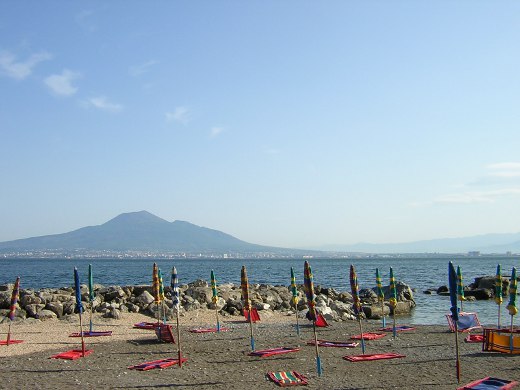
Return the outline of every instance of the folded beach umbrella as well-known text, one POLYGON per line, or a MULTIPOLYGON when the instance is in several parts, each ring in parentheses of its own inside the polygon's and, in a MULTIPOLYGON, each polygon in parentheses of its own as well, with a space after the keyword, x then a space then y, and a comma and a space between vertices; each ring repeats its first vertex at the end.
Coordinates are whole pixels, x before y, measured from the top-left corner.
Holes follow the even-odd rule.
POLYGON ((460 310, 463 311, 463 302, 465 299, 464 292, 464 288, 461 270, 460 266, 457 266, 457 294, 458 298, 460 301, 460 310))
POLYGON ((216 280, 215 275, 213 270, 211 270, 210 278, 211 282, 212 296, 212 301, 215 306, 216 320, 216 326, 217 332, 220 332, 220 325, 218 311, 217 302, 218 304, 218 294, 216 280))
POLYGON ((382 313, 382 324, 383 328, 386 327, 386 319, 385 312, 384 307, 385 309, 384 302, 384 298, 385 298, 382 284, 382 280, 380 276, 378 268, 376 268, 376 293, 378 301, 381 305, 382 313))
POLYGON ((354 312, 358 319, 359 327, 360 331, 362 352, 364 355, 365 351, 365 342, 363 334, 361 319, 362 308, 360 299, 359 294, 359 288, 356 271, 355 270, 354 265, 350 265, 350 273, 349 278, 353 303, 353 308, 354 312))
POLYGON ((396 329, 396 319, 397 297, 397 292, 396 283, 392 267, 390 267, 390 297, 389 301, 391 308, 392 306, 393 320, 393 337, 395 338, 397 334, 396 329))
POLYGON ((451 307, 450 309, 451 313, 451 317, 454 324, 455 330, 456 358, 456 370, 457 380, 460 384, 460 359, 458 337, 458 329, 459 311, 457 301, 457 275, 453 264, 450 260, 449 264, 448 275, 449 283, 450 299, 451 307))
POLYGON ((501 272, 501 267, 499 263, 497 266, 496 272, 495 283, 495 301, 498 306, 498 315, 497 326, 499 330, 501 327, 501 305, 503 301, 503 284, 501 272))
MULTIPOLYGON (((11 297, 10 305, 10 309, 8 315, 10 321, 9 324, 7 337, 6 341, 6 345, 10 345, 11 341, 11 322, 14 320, 15 316, 16 307, 19 297, 19 293, 20 277, 17 277, 14 285, 11 297)), ((16 340, 16 342, 20 342, 20 340, 16 340)))
POLYGON ((317 338, 316 327, 317 314, 315 309, 316 303, 316 299, 314 291, 313 278, 312 270, 308 261, 305 261, 304 266, 304 288, 307 300, 308 311, 309 317, 313 322, 313 327, 315 347, 316 357, 317 370, 318 376, 321 376, 322 372, 321 362, 318 345, 319 345, 317 338))
POLYGON ((177 331, 178 360, 179 367, 182 367, 182 359, 181 346, 180 333, 179 320, 180 300, 179 287, 178 276, 177 271, 175 267, 173 267, 171 273, 172 302, 173 306, 176 311, 177 331))
POLYGON ((511 317, 510 332, 511 330, 511 343, 510 341, 511 353, 513 349, 513 331, 514 315, 518 314, 518 310, 516 302, 517 298, 517 279, 516 268, 513 266, 512 270, 510 282, 509 287, 509 300, 507 308, 511 317))
POLYGON ((159 272, 158 267, 156 263, 154 263, 153 266, 152 285, 152 289, 154 300, 157 310, 157 323, 161 322, 160 321, 160 318, 159 305, 161 302, 160 288, 158 270, 159 272))
POLYGON ((158 267, 157 276, 158 274, 159 290, 159 296, 161 301, 160 306, 161 310, 163 314, 163 323, 166 323, 166 311, 164 308, 164 303, 165 299, 164 290, 163 280, 161 271, 158 267))
POLYGON ((94 289, 93 284, 93 279, 92 264, 89 264, 88 273, 88 285, 89 293, 90 313, 90 319, 89 330, 91 334, 93 331, 92 312, 93 314, 93 304, 95 297, 94 289))
POLYGON ((75 294, 76 305, 75 305, 77 312, 78 310, 80 326, 80 331, 82 350, 82 357, 86 356, 85 355, 85 346, 83 333, 82 320, 82 314, 84 310, 84 309, 81 298, 81 289, 80 285, 79 274, 77 269, 75 266, 74 271, 75 294))
POLYGON ((295 276, 293 267, 291 267, 291 285, 292 301, 295 307, 296 317, 296 328, 297 334, 299 337, 300 333, 299 325, 298 312, 298 293, 297 289, 295 276))
POLYGON ((252 351, 255 351, 255 344, 253 332, 252 310, 250 297, 249 294, 249 285, 246 267, 243 264, 241 271, 241 279, 242 299, 244 303, 244 308, 248 313, 248 319, 250 326, 250 335, 251 347, 252 351))

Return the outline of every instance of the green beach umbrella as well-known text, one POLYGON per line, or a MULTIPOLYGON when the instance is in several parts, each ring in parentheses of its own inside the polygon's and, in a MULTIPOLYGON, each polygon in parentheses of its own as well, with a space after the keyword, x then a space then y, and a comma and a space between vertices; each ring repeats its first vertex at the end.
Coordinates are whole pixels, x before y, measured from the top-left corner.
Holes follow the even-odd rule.
POLYGON ((299 325, 298 312, 298 293, 297 289, 295 276, 293 267, 291 267, 291 285, 292 301, 294 305, 296 314, 296 328, 297 334, 299 337, 300 333, 299 325))
POLYGON ((514 316, 518 314, 518 310, 516 300, 517 302, 517 278, 516 269, 517 268, 513 267, 509 287, 509 300, 507 308, 511 317, 511 326, 510 324, 511 338, 510 342, 511 354, 513 351, 513 328, 514 316))
POLYGON ((365 354, 365 342, 364 340, 361 319, 362 308, 361 301, 359 295, 359 288, 357 276, 354 265, 350 265, 350 269, 349 280, 351 289, 351 293, 353 301, 353 309, 356 316, 358 320, 361 338, 362 353, 365 354))
POLYGON ((159 296, 161 301, 160 305, 160 309, 162 309, 163 315, 163 323, 166 323, 166 312, 164 309, 164 299, 165 301, 164 288, 162 274, 160 268, 159 269, 158 267, 157 272, 159 287, 159 296))
POLYGON ((501 305, 503 301, 503 284, 501 272, 501 267, 499 263, 497 266, 495 281, 495 299, 494 297, 495 302, 498 306, 498 317, 497 326, 499 330, 501 327, 501 305))
POLYGON ((376 269, 376 293, 378 301, 378 302, 382 303, 381 304, 383 323, 383 328, 386 327, 386 318, 384 308, 384 298, 385 298, 382 284, 382 280, 379 273, 379 269, 377 267, 376 269))
POLYGON ((397 296, 397 292, 396 283, 392 267, 390 267, 390 297, 389 301, 391 308, 392 306, 393 318, 393 336, 395 339, 396 335, 396 318, 397 296))
POLYGON ((210 278, 211 282, 212 296, 212 303, 215 305, 216 319, 217 332, 220 332, 220 325, 218 311, 217 302, 218 304, 218 294, 216 280, 215 275, 213 270, 211 270, 210 278))
POLYGON ((457 296, 460 302, 460 310, 463 311, 463 307, 462 303, 465 299, 464 292, 464 288, 461 270, 460 266, 457 266, 457 296))
POLYGON ((319 352, 316 329, 316 323, 317 315, 315 305, 316 307, 316 296, 314 290, 313 276, 310 264, 308 261, 305 261, 304 266, 304 288, 306 296, 309 316, 313 323, 313 329, 315 346, 316 360, 317 372, 318 376, 322 376, 322 371, 321 360, 319 352))

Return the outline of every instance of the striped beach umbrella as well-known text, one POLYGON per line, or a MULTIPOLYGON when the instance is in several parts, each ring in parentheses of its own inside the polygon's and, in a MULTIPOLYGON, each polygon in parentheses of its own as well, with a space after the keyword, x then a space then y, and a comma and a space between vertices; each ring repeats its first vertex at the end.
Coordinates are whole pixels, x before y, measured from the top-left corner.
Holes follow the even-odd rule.
POLYGON ((453 264, 450 260, 449 264, 448 275, 449 282, 450 300, 451 305, 450 310, 455 329, 456 356, 456 370, 457 380, 460 384, 460 359, 458 337, 458 326, 459 314, 457 294, 457 275, 453 264))
POLYGON ((79 315, 80 328, 80 332, 82 348, 82 356, 85 357, 85 347, 83 331, 82 322, 82 314, 84 309, 81 298, 81 289, 80 285, 79 274, 77 269, 75 266, 74 270, 74 274, 75 296, 76 303, 75 307, 79 315))
POLYGON ((8 317, 10 321, 9 324, 7 337, 6 341, 6 345, 9 345, 11 341, 11 323, 15 318, 16 307, 19 297, 19 295, 20 277, 17 277, 14 285, 11 297, 9 313, 8 312, 8 317))
POLYGON ((389 301, 391 308, 392 306, 393 326, 393 337, 395 338, 397 334, 396 331, 396 319, 397 297, 397 292, 396 283, 392 267, 390 267, 390 297, 389 301))
POLYGON ((359 286, 357 276, 354 265, 350 265, 350 271, 349 278, 353 303, 353 309, 358 319, 359 326, 360 330, 362 351, 363 355, 365 352, 365 342, 364 340, 361 319, 362 308, 359 294, 359 286))
POLYGON ((159 289, 159 296, 161 301, 160 306, 162 310, 163 314, 163 323, 166 323, 166 312, 164 309, 164 300, 165 302, 164 288, 162 274, 160 268, 158 268, 157 273, 158 277, 159 289))
POLYGON ((513 266, 509 286, 509 300, 507 308, 511 317, 511 332, 513 332, 513 320, 514 316, 518 314, 518 310, 516 300, 517 302, 517 277, 516 268, 513 266))
POLYGON ((299 301, 298 297, 298 293, 296 284, 296 280, 293 267, 291 267, 291 285, 292 301, 294 305, 296 314, 296 329, 298 337, 300 334, 299 324, 298 313, 298 301, 299 301))
POLYGON ((322 372, 321 362, 318 345, 316 329, 316 322, 317 316, 315 307, 316 305, 316 297, 314 292, 313 277, 311 267, 308 261, 305 261, 304 266, 304 288, 307 300, 307 304, 309 312, 309 316, 313 323, 313 328, 315 345, 316 359, 317 370, 318 376, 321 376, 322 372))
POLYGON ((457 295, 460 302, 460 310, 463 311, 463 302, 465 299, 464 292, 464 288, 461 270, 460 266, 457 266, 457 295))
POLYGON ((92 264, 89 264, 88 271, 88 287, 89 293, 90 313, 90 319, 89 328, 90 332, 93 332, 93 323, 92 319, 93 309, 93 304, 95 297, 93 282, 93 277, 92 264))
POLYGON ((160 288, 158 271, 158 267, 156 263, 153 264, 152 283, 152 289, 154 300, 156 306, 157 312, 157 320, 158 324, 160 322, 160 318, 159 305, 161 302, 160 288))
POLYGON ((248 321, 250 325, 250 339, 251 347, 252 351, 255 351, 255 343, 253 331, 253 326, 252 315, 251 310, 252 310, 250 297, 249 292, 249 283, 246 268, 244 264, 241 269, 241 280, 242 298, 244 306, 244 310, 247 310, 248 314, 248 321))
POLYGON ((376 269, 376 293, 378 301, 381 305, 382 314, 383 322, 383 328, 386 327, 386 321, 384 301, 385 298, 382 284, 382 280, 379 273, 379 269, 377 267, 376 269))
POLYGON ((215 305, 216 319, 217 332, 220 332, 220 325, 218 311, 217 302, 218 304, 218 294, 216 280, 215 275, 213 270, 211 270, 210 278, 211 282, 212 296, 212 303, 215 305))
POLYGON ((498 315, 497 326, 499 330, 501 327, 501 306, 503 302, 503 284, 501 272, 501 267, 499 263, 497 266, 496 272, 495 283, 495 299, 494 297, 495 302, 498 306, 498 315))
POLYGON ((182 367, 182 354, 181 350, 180 329, 179 313, 180 307, 180 300, 179 287, 178 274, 176 268, 172 266, 171 277, 172 301, 173 307, 176 311, 177 335, 178 357, 178 361, 179 367, 182 367))

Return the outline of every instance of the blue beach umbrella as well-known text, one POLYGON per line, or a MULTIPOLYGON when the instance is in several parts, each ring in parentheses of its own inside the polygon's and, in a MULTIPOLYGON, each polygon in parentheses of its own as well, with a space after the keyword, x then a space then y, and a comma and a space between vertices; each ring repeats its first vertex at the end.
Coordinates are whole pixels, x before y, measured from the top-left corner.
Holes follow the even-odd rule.
POLYGON ((82 322, 82 314, 84 309, 81 298, 81 289, 80 285, 79 274, 77 269, 75 266, 74 271, 75 296, 76 303, 75 307, 79 315, 80 328, 80 332, 82 348, 82 357, 86 356, 85 355, 85 347, 83 331, 82 322))
POLYGON ((457 380, 460 384, 460 359, 458 337, 458 328, 459 312, 457 303, 458 299, 457 292, 457 275, 453 263, 449 262, 448 276, 449 282, 450 299, 451 305, 450 310, 455 329, 456 353, 456 368, 457 380))
POLYGON ((178 358, 179 367, 182 367, 182 362, 181 343, 180 336, 179 315, 180 305, 179 284, 177 271, 175 267, 172 267, 171 276, 172 300, 173 307, 176 311, 177 333, 178 358))

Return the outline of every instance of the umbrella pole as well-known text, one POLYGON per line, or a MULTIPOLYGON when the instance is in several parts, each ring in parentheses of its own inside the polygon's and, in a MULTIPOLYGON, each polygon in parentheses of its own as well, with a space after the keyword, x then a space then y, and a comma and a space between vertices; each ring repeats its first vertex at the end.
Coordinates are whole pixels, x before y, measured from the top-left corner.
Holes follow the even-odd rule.
POLYGON ((92 319, 93 313, 93 303, 91 300, 90 305, 90 315, 89 328, 91 334, 93 331, 93 323, 92 319))
POLYGON ((385 308, 384 301, 381 302, 382 314, 382 327, 385 328, 386 326, 386 321, 385 310, 384 310, 385 308))
POLYGON ((6 344, 8 347, 10 343, 11 333, 11 323, 12 321, 9 322, 8 332, 7 337, 6 344))
POLYGON ((499 330, 501 327, 501 306, 499 303, 498 308, 498 326, 497 326, 499 330))
POLYGON ((456 368, 457 382, 460 383, 460 356, 459 349, 458 330, 458 326, 457 321, 454 321, 455 327, 455 332, 456 352, 456 368))
POLYGON ((251 348, 254 353, 255 349, 255 342, 253 332, 252 312, 251 314, 252 309, 251 306, 248 312, 248 313, 250 328, 250 334, 251 348))
POLYGON ((463 301, 461 298, 460 303, 460 311, 463 312, 463 301))
POLYGON ((395 340, 396 336, 396 320, 395 309, 394 307, 393 322, 393 337, 395 340))
POLYGON ((85 345, 83 332, 82 323, 82 316, 80 311, 79 315, 80 329, 81 342, 82 350, 82 357, 86 356, 85 355, 85 345))
POLYGON ((179 317, 179 308, 177 308, 177 336, 178 354, 178 361, 179 367, 182 367, 182 362, 181 343, 180 336, 179 317))
POLYGON ((360 316, 358 314, 358 320, 360 332, 361 340, 362 353, 365 354, 366 349, 365 346, 365 341, 363 335, 362 325, 360 316))
POLYGON ((218 308, 216 304, 215 305, 216 322, 217 330, 217 332, 220 332, 220 325, 218 312, 218 308))
POLYGON ((298 313, 299 315, 298 310, 297 304, 295 304, 296 318, 296 327, 297 335, 300 336, 299 320, 298 313))
POLYGON ((511 316, 510 333, 510 352, 512 355, 513 351, 513 318, 515 317, 511 316))
POLYGON ((313 322, 313 328, 315 347, 316 358, 317 370, 318 376, 321 376, 322 374, 321 359, 320 359, 318 343, 317 336, 315 319, 313 322))

